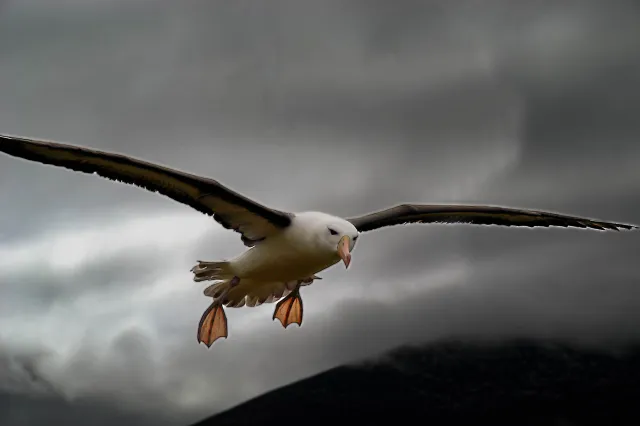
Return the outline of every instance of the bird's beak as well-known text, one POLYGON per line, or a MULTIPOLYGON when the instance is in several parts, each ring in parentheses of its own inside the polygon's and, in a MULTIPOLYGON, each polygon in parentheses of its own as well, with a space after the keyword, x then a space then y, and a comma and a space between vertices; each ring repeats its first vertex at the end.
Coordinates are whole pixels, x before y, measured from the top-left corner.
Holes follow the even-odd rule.
POLYGON ((338 254, 344 263, 346 268, 348 268, 351 260, 350 247, 350 237, 346 235, 340 239, 338 244, 337 249, 338 254))

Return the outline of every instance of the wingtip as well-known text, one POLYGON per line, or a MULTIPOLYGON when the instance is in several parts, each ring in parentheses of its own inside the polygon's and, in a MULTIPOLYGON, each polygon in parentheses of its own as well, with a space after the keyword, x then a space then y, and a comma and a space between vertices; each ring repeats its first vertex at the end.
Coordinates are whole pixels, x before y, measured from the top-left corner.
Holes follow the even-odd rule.
POLYGON ((628 224, 616 224, 614 229, 617 231, 624 230, 635 230, 640 229, 640 226, 636 225, 628 224))
POLYGON ((618 232, 626 230, 633 230, 640 229, 638 225, 627 224, 604 222, 590 222, 588 225, 590 228, 602 231, 614 231, 618 232))

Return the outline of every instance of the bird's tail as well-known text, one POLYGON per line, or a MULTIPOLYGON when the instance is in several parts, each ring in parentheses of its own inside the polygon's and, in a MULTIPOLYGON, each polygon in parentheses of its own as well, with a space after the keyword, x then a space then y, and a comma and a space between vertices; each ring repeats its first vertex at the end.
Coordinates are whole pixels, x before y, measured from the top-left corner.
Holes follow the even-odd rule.
POLYGON ((260 306, 264 303, 272 303, 283 297, 285 297, 299 285, 305 286, 310 284, 316 279, 321 279, 320 277, 314 276, 303 280, 294 280, 286 282, 268 282, 243 279, 235 286, 231 287, 231 279, 226 279, 211 285, 203 291, 206 296, 211 297, 215 300, 219 298, 228 290, 225 299, 222 303, 229 308, 237 308, 245 306, 250 307, 260 306))
POLYGON ((222 261, 212 262, 198 261, 198 264, 194 266, 191 270, 194 274, 194 281, 198 282, 216 280, 229 280, 233 278, 233 273, 231 270, 229 261, 222 261))
POLYGON ((287 295, 295 288, 297 281, 293 281, 289 283, 279 282, 258 282, 251 280, 243 279, 235 286, 231 288, 231 279, 225 279, 213 284, 208 287, 204 290, 204 295, 212 298, 215 300, 220 298, 227 290, 225 300, 221 302, 228 307, 238 307, 246 306, 251 307, 258 306, 264 303, 271 303, 278 299, 287 295))

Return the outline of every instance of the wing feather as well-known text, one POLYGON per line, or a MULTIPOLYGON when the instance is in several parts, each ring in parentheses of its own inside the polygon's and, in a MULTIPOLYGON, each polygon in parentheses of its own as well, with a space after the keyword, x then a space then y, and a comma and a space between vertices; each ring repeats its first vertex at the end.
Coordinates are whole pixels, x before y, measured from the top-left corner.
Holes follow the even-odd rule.
POLYGON ((413 223, 431 223, 492 225, 509 226, 540 227, 548 227, 552 226, 563 227, 589 228, 599 230, 608 230, 633 229, 638 227, 633 225, 609 222, 542 211, 493 206, 453 205, 431 205, 404 204, 357 217, 347 218, 361 233, 389 226, 413 223))
POLYGON ((0 135, 0 152, 27 160, 65 168, 82 173, 95 174, 108 179, 137 186, 152 192, 156 192, 189 206, 200 212, 211 216, 224 227, 240 233, 242 242, 248 246, 253 246, 267 237, 290 225, 293 214, 269 208, 231 190, 213 179, 202 177, 122 155, 76 146, 47 141, 0 135))

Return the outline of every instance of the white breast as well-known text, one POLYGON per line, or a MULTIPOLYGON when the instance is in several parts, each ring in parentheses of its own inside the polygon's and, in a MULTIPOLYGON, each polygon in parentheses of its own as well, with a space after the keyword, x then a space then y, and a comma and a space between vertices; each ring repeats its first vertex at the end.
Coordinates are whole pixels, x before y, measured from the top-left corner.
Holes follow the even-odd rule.
POLYGON ((316 236, 318 225, 318 219, 331 216, 314 212, 312 213, 302 213, 296 216, 291 225, 279 234, 271 236, 264 241, 231 260, 232 268, 238 277, 261 281, 284 281, 307 278, 331 266, 340 260, 336 253, 319 249, 316 236))

